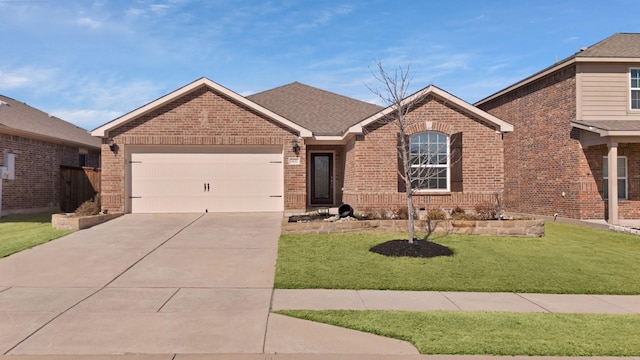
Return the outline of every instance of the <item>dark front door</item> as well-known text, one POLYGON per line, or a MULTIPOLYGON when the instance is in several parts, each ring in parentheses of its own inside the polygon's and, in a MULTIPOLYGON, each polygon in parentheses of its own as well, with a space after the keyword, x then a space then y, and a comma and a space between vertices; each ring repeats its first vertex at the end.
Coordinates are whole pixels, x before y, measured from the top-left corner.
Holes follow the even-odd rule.
POLYGON ((311 153, 311 204, 333 204, 333 153, 311 153))

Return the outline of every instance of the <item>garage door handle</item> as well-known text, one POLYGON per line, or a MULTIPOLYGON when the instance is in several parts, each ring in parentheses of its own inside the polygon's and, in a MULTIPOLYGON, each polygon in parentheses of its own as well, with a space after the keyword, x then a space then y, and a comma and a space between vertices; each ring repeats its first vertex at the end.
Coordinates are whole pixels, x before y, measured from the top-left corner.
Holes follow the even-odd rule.
POLYGON ((270 197, 282 197, 282 195, 270 195, 270 197))

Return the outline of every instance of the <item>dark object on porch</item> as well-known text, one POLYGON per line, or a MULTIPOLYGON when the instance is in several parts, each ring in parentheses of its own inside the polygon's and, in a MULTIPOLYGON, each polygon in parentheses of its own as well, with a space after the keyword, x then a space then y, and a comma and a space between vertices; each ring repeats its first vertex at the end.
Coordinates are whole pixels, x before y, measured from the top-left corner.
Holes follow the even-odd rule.
POLYGON ((342 204, 338 209, 338 213, 340 218, 351 217, 353 216, 354 212, 353 208, 350 205, 346 204, 342 204))

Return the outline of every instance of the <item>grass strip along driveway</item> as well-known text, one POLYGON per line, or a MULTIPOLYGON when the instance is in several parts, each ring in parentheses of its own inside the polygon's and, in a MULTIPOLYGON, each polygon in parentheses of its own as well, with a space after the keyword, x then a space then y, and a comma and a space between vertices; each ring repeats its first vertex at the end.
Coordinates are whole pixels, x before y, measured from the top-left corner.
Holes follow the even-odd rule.
POLYGON ((14 215, 0 218, 0 258, 5 257, 12 254, 44 243, 71 233, 71 231, 61 230, 54 229, 51 224, 51 213, 44 213, 42 214, 14 215))
POLYGON ((640 294, 640 236, 559 223, 546 223, 546 236, 539 238, 466 236, 458 235, 432 236, 431 240, 454 250, 454 256, 425 259, 419 258, 392 258, 369 252, 371 247, 389 240, 406 238, 406 234, 369 233, 295 235, 281 235, 275 281, 275 288, 373 289, 436 291, 505 292, 584 294, 640 294))
POLYGON ((445 312, 441 311, 425 312, 379 311, 280 311, 281 314, 334 325, 407 341, 415 345, 421 354, 462 354, 469 355, 480 354, 503 355, 555 356, 640 356, 640 315, 562 314, 540 313, 445 312))

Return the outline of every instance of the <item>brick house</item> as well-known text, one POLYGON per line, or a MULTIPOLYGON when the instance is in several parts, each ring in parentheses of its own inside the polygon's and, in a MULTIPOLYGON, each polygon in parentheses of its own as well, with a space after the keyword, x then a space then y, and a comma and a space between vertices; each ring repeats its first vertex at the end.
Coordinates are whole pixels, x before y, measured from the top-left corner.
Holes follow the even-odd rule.
POLYGON ((640 97, 640 34, 619 33, 591 46, 478 102, 476 106, 514 125, 515 130, 504 137, 505 155, 505 206, 510 210, 524 213, 560 216, 581 219, 606 219, 615 225, 621 219, 640 219, 640 97), (617 174, 617 181, 608 181, 608 174, 617 174))
MULTIPOLYGON (((397 131, 395 125, 382 121, 391 110, 298 83, 294 83, 244 97, 206 78, 202 78, 93 130, 91 134, 102 138, 102 206, 109 211, 138 212, 275 211, 294 213, 318 207, 331 207, 346 203, 357 209, 396 210, 405 204, 405 196, 398 180, 397 131)), ((504 173, 503 134, 514 130, 512 125, 434 86, 428 86, 404 100, 411 106, 408 136, 415 149, 441 144, 438 163, 426 165, 439 168, 437 179, 424 185, 415 198, 417 207, 426 209, 463 207, 472 209, 478 203, 493 201, 495 194, 504 191, 504 173), (460 157, 455 161, 448 155, 456 153, 460 157)))
POLYGON ((29 213, 60 210, 60 196, 61 192, 60 167, 65 166, 77 167, 82 166, 99 167, 100 157, 100 140, 93 137, 85 130, 11 98, 0 95, 0 158, 0 167, 4 168, 4 179, 0 179, 0 216, 19 213, 29 213))

